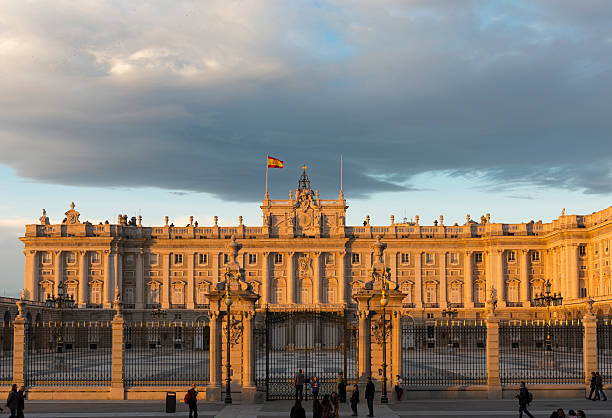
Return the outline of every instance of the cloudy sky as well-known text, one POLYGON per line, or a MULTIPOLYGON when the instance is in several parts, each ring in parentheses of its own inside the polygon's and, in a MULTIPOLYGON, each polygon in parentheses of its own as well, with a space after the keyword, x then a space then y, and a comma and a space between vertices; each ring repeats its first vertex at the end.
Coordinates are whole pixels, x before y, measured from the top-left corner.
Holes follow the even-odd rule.
POLYGON ((264 197, 266 153, 284 160, 287 168, 270 173, 271 197, 286 199, 304 161, 310 168, 312 182, 325 198, 338 196, 340 154, 344 162, 344 187, 349 203, 349 222, 356 224, 369 214, 375 224, 388 224, 390 215, 413 217, 417 213, 426 224, 443 213, 448 222, 462 222, 467 212, 476 218, 489 211, 493 221, 512 222, 555 219, 565 206, 567 213, 588 213, 611 206, 612 120, 609 103, 612 92, 612 5, 609 0, 449 1, 424 0, 332 1, 157 1, 122 0, 40 1, 4 0, 0 17, 0 260, 3 266, 0 291, 15 295, 22 284, 23 255, 17 238, 45 207, 52 221, 60 221, 73 199, 84 221, 116 220, 116 213, 142 214, 146 225, 160 224, 165 214, 180 225, 192 214, 204 225, 216 214, 224 224, 235 224, 240 214, 252 225, 261 223, 257 201, 264 197))

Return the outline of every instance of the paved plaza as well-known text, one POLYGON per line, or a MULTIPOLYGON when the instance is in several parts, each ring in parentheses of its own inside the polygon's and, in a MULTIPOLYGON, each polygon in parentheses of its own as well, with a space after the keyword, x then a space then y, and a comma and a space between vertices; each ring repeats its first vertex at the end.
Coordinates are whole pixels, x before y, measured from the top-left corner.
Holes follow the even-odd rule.
MULTIPOLYGON (((86 401, 81 402, 63 401, 29 401, 26 405, 26 418, 47 418, 64 417, 68 418, 157 417, 188 417, 187 406, 181 403, 177 404, 177 412, 173 414, 165 414, 165 403, 160 401, 86 401)), ((419 400, 387 405, 375 404, 375 417, 383 418, 435 417, 440 418, 463 417, 518 417, 516 400, 419 400)), ((235 404, 228 406, 219 403, 199 402, 199 417, 207 418, 212 417, 228 418, 232 417, 247 418, 265 418, 288 417, 292 401, 273 401, 262 404, 235 404)), ((548 418, 553 410, 560 407, 566 412, 570 409, 583 409, 588 417, 612 417, 612 403, 604 402, 593 402, 583 399, 542 399, 534 401, 530 410, 536 417, 548 418)), ((351 412, 347 403, 341 406, 341 417, 349 417, 351 412)), ((359 416, 365 417, 367 413, 365 402, 359 403, 359 416)), ((311 403, 305 402, 307 417, 312 416, 311 403)))

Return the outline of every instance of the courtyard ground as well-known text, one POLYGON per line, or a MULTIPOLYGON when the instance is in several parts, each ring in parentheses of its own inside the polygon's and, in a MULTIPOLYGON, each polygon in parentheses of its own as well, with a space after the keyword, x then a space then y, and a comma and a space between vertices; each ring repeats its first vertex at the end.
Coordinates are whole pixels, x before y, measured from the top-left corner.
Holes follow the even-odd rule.
MULTIPOLYGON (((27 401, 25 415, 29 418, 53 418, 57 417, 78 418, 145 417, 153 418, 164 417, 188 417, 188 411, 185 404, 177 404, 177 412, 173 414, 165 414, 165 402, 153 401, 27 401)), ((375 404, 375 417, 382 418, 434 417, 439 418, 464 417, 518 417, 516 400, 471 400, 430 400, 410 401, 397 404, 383 405, 375 404)), ((234 404, 228 407, 221 403, 199 402, 199 418, 217 417, 222 418, 238 417, 243 418, 265 418, 288 417, 292 401, 272 401, 261 404, 234 404)), ((583 409, 588 417, 612 417, 612 402, 594 402, 583 399, 543 399, 534 401, 530 410, 535 417, 548 418, 553 410, 560 407, 566 412, 570 409, 583 409)), ((341 406, 341 417, 349 417, 351 412, 347 403, 341 406)), ((359 416, 365 417, 367 413, 365 402, 359 403, 359 416)), ((307 417, 312 417, 311 402, 305 402, 307 417)))

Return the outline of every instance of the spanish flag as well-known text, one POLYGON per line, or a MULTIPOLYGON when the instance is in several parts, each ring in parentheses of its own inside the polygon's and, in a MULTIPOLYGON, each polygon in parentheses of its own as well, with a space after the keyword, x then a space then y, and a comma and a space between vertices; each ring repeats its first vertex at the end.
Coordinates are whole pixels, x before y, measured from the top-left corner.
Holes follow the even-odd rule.
POLYGON ((270 168, 283 168, 283 161, 273 157, 269 156, 267 156, 267 167, 270 168))

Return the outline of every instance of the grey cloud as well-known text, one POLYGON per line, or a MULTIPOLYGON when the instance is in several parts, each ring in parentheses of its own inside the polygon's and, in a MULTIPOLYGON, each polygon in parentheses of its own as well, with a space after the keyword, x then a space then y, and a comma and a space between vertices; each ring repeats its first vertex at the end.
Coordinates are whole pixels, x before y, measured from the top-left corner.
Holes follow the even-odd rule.
POLYGON ((0 86, 6 93, 0 100, 4 110, 0 115, 0 162, 15 169, 20 176, 51 183, 128 187, 155 186, 183 192, 207 192, 228 200, 259 200, 263 195, 266 153, 285 159, 286 169, 270 171, 271 191, 283 195, 294 186, 302 163, 310 165, 313 185, 327 195, 337 193, 339 185, 339 157, 344 156, 345 190, 352 197, 364 197, 375 192, 416 189, 411 180, 416 174, 439 171, 456 176, 479 176, 497 190, 528 186, 568 188, 593 193, 612 192, 608 102, 612 88, 612 29, 599 17, 612 15, 612 7, 606 3, 581 4, 541 1, 524 4, 470 3, 414 2, 408 7, 391 1, 374 8, 370 2, 345 4, 339 1, 309 9, 295 4, 248 2, 243 10, 221 1, 206 8, 184 1, 177 10, 158 5, 122 10, 106 6, 96 10, 49 11, 35 16, 16 2, 10 3, 16 26, 25 28, 15 32, 32 43, 25 49, 35 53, 34 58, 9 50, 0 86))

